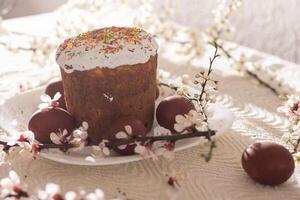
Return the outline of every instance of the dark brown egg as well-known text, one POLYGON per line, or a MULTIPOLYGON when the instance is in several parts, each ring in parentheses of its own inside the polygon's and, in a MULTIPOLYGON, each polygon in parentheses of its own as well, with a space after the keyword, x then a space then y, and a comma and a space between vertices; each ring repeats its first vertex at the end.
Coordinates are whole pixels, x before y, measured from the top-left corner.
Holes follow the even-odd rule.
MULTIPOLYGON (((108 140, 113 142, 117 139, 121 139, 132 138, 140 136, 145 136, 146 134, 146 128, 141 121, 133 118, 124 117, 126 118, 121 118, 115 121, 112 126, 109 132, 108 140)), ((130 155, 135 154, 134 150, 136 146, 136 144, 131 144, 127 145, 119 146, 113 149, 115 151, 121 155, 130 155)))
POLYGON ((29 121, 28 128, 30 130, 34 133, 35 137, 35 139, 42 143, 47 144, 52 143, 50 139, 50 133, 54 132, 57 133, 64 130, 65 128, 70 134, 76 127, 75 120, 71 114, 63 109, 59 108, 47 108, 45 109, 39 110, 34 113, 31 117, 29 121))
POLYGON ((263 142, 261 143, 256 143, 251 145, 247 147, 243 153, 242 158, 242 165, 247 174, 254 180, 262 184, 267 185, 277 185, 283 183, 288 180, 293 173, 295 166, 293 158, 289 151, 283 146, 275 143, 269 142, 263 142))
POLYGON ((61 93, 61 95, 62 95, 58 101, 59 103, 59 107, 65 109, 66 109, 66 106, 64 98, 64 92, 63 85, 62 81, 56 81, 51 83, 46 87, 45 94, 46 94, 50 96, 52 99, 57 92, 61 93))
POLYGON ((195 109, 194 104, 188 99, 184 97, 176 95, 172 96, 167 97, 160 102, 157 108, 156 113, 156 118, 159 125, 172 131, 173 132, 175 132, 174 127, 175 122, 176 124, 175 117, 178 115, 183 115, 188 114, 190 110, 195 109))

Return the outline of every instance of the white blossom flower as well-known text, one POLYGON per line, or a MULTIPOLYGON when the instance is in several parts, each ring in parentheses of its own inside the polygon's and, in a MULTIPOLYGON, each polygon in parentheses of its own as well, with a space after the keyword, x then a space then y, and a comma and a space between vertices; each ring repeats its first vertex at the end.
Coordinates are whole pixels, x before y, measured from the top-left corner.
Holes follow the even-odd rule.
POLYGON ((88 123, 85 121, 83 121, 81 127, 73 131, 72 135, 73 137, 70 142, 71 143, 76 146, 77 146, 76 148, 72 148, 73 151, 77 151, 82 150, 85 146, 87 142, 88 134, 88 123))
POLYGON ((148 157, 148 156, 152 157, 153 160, 157 160, 158 158, 158 156, 162 156, 167 159, 171 161, 174 157, 174 145, 172 148, 168 148, 171 146, 169 146, 170 142, 166 141, 157 141, 152 144, 154 145, 148 146, 150 145, 145 146, 138 143, 137 144, 134 150, 135 152, 143 157, 148 157))
POLYGON ((23 132, 19 132, 15 133, 15 135, 8 140, 7 145, 12 146, 17 145, 24 148, 24 149, 31 150, 32 146, 32 143, 33 145, 35 140, 34 133, 31 131, 25 131, 23 132))
POLYGON ((187 129, 185 128, 190 128, 193 124, 193 123, 190 119, 189 117, 181 115, 177 115, 175 118, 176 123, 174 125, 174 129, 178 132, 183 132, 183 131, 187 129))
POLYGON ((70 137, 68 137, 68 132, 65 128, 61 133, 61 131, 57 133, 52 132, 51 134, 50 132, 50 137, 51 141, 55 144, 65 144, 69 142, 70 137))
POLYGON ((146 151, 146 147, 142 145, 138 144, 137 144, 134 151, 136 151, 134 152, 141 155, 145 155, 146 151))
MULTIPOLYGON (((162 155, 164 157, 169 160, 172 160, 174 157, 174 145, 172 148, 169 141, 155 141, 152 146, 152 150, 156 156, 162 155)), ((154 131, 154 136, 165 136, 172 135, 172 134, 170 130, 160 126, 158 126, 154 128, 153 133, 154 131)))
POLYGON ((68 150, 70 151, 74 151, 74 152, 83 150, 85 148, 86 144, 86 140, 83 140, 76 138, 73 139, 69 142, 75 146, 68 150))
POLYGON ((43 109, 51 107, 57 107, 59 106, 59 102, 58 101, 61 97, 62 96, 61 93, 58 92, 54 95, 53 100, 49 95, 45 94, 41 95, 40 100, 41 98, 42 103, 38 105, 39 109, 43 109))
POLYGON ((73 136, 74 138, 78 138, 84 140, 86 140, 88 136, 88 131, 87 133, 88 127, 88 123, 85 121, 83 121, 82 124, 82 126, 77 129, 73 131, 73 136))
POLYGON ((153 147, 153 151, 156 156, 160 156, 161 155, 168 160, 173 160, 175 155, 174 150, 175 144, 167 141, 156 141, 158 142, 154 142, 153 147))
POLYGON ((55 195, 60 195, 59 192, 60 194, 60 189, 59 185, 52 183, 48 183, 45 188, 45 190, 39 190, 38 193, 38 198, 41 200, 52 200, 55 195))
POLYGON ((164 136, 171 135, 172 134, 170 130, 160 126, 158 126, 154 128, 153 133, 154 131, 154 136, 164 136))
MULTIPOLYGON (((132 127, 129 125, 127 125, 123 128, 125 128, 125 131, 121 131, 117 133, 116 132, 115 138, 120 139, 127 139, 131 137, 132 135, 132 127)), ((117 148, 121 150, 125 149, 127 147, 126 143, 125 145, 119 145, 117 148)))
POLYGON ((65 195, 65 200, 76 200, 77 194, 73 191, 68 191, 65 195))
POLYGON ((181 96, 183 96, 187 94, 188 94, 188 88, 185 86, 182 86, 178 87, 178 89, 176 91, 177 94, 181 96))
POLYGON ((210 29, 209 34, 210 34, 212 38, 218 38, 227 36, 229 33, 233 32, 234 29, 229 20, 230 16, 234 13, 241 4, 241 0, 220 0, 218 4, 218 7, 213 11, 214 17, 214 23, 212 27, 210 29))
POLYGON ((157 158, 157 157, 151 149, 151 147, 150 146, 146 146, 139 144, 141 143, 136 143, 136 146, 134 150, 135 152, 136 153, 143 157, 146 157, 151 156, 152 158, 152 159, 156 160, 157 158))
POLYGON ((300 95, 290 95, 286 98, 288 98, 284 105, 278 108, 278 111, 283 113, 287 116, 288 116, 291 121, 298 120, 300 119, 300 95))
POLYGON ((105 196, 103 191, 101 189, 97 189, 92 193, 87 194, 86 199, 87 200, 105 200, 105 196))
POLYGON ((110 151, 108 147, 107 148, 107 144, 109 141, 107 140, 102 140, 99 144, 98 146, 92 146, 93 150, 93 155, 103 157, 108 156, 110 155, 110 151))
POLYGON ((1 191, 0 196, 3 197, 4 197, 10 194, 16 194, 16 188, 20 188, 20 179, 16 172, 14 171, 10 171, 9 174, 10 175, 6 178, 1 179, 0 184, 1 188, 0 193, 1 191))
POLYGON ((157 78, 159 81, 166 82, 164 81, 169 80, 170 74, 171 76, 170 72, 160 69, 159 69, 157 74, 157 78))
MULTIPOLYGON (((290 124, 289 132, 284 134, 281 139, 282 141, 286 143, 290 143, 294 146, 296 147, 295 145, 300 137, 300 95, 298 94, 295 94, 287 96, 287 100, 284 104, 284 105, 278 108, 278 111, 284 113, 288 118, 289 116, 290 124)), ((296 155, 295 158, 298 162, 299 160, 299 155, 296 155)))
POLYGON ((188 114, 182 115, 177 115, 175 118, 176 123, 174 125, 174 129, 178 132, 182 132, 191 127, 195 126, 195 128, 199 131, 206 131, 207 129, 207 124, 204 120, 204 119, 203 115, 195 110, 190 110, 188 114))

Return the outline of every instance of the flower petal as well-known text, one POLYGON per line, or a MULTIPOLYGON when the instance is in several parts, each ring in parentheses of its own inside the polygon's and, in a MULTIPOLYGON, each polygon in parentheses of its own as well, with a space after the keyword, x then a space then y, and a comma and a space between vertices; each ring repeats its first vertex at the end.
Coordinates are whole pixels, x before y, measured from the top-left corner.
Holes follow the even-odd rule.
POLYGON ((105 197, 104 193, 101 189, 97 189, 96 188, 95 193, 98 199, 96 200, 104 200, 105 198, 103 197, 105 197))
POLYGON ((3 178, 5 179, 1 179, 0 184, 3 189, 8 189, 8 190, 12 189, 13 185, 13 183, 10 178, 3 178))
POLYGON ((88 130, 88 123, 85 121, 83 121, 82 124, 82 126, 84 130, 88 130))
POLYGON ((46 94, 42 94, 40 97, 40 100, 43 102, 47 103, 51 102, 51 97, 50 96, 46 94))
POLYGON ((48 183, 46 186, 46 192, 49 194, 55 194, 60 192, 60 187, 56 184, 52 183, 48 183))
POLYGON ((115 135, 115 138, 120 139, 128 138, 128 136, 125 132, 121 131, 119 132, 115 135))
POLYGON ((109 156, 110 155, 110 151, 106 146, 104 149, 103 147, 103 151, 102 149, 104 155, 109 156))
POLYGON ((175 120, 177 123, 182 123, 187 120, 186 119, 183 115, 176 115, 175 120))
POLYGON ((81 139, 86 140, 88 136, 88 133, 85 131, 83 131, 81 137, 81 139))
POLYGON ((61 144, 60 140, 60 136, 59 138, 58 135, 56 133, 52 132, 51 134, 50 132, 50 137, 51 141, 55 144, 61 144))
POLYGON ((62 133, 62 136, 64 136, 68 135, 68 132, 65 128, 62 133))
POLYGON ((174 124, 174 129, 178 132, 182 132, 184 129, 184 127, 180 124, 174 124))
POLYGON ((20 179, 16 172, 14 171, 10 171, 9 174, 9 176, 14 185, 19 184, 20 184, 20 179))
POLYGON ((53 100, 55 100, 56 101, 60 99, 62 95, 60 92, 58 92, 54 95, 53 100))
POLYGON ((33 143, 35 139, 34 133, 31 131, 25 131, 25 132, 27 136, 27 140, 31 143, 33 143))
POLYGON ((70 191, 66 193, 65 196, 65 200, 75 200, 76 198, 76 193, 72 191, 70 191))
POLYGON ((135 152, 136 153, 141 155, 145 154, 146 149, 147 148, 141 145, 137 145, 134 150, 135 152))
POLYGON ((132 135, 132 127, 130 125, 126 125, 125 128, 126 132, 130 135, 132 135))
POLYGON ((47 200, 49 195, 46 191, 40 190, 38 192, 38 198, 41 200, 47 200))
POLYGON ((154 131, 154 136, 162 136, 171 135, 171 131, 170 130, 160 126, 156 126, 158 127, 155 127, 153 133, 154 131))
POLYGON ((49 104, 47 103, 42 103, 38 105, 39 110, 40 109, 44 109, 49 107, 49 104))

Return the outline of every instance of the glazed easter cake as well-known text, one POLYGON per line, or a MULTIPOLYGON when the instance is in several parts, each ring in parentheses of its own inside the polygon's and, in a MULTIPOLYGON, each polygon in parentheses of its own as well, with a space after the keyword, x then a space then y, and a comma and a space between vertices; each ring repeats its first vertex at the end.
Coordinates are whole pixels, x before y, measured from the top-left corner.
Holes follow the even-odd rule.
POLYGON ((143 30, 138 28, 118 27, 110 27, 87 32, 66 40, 60 45, 57 51, 56 60, 60 67, 64 89, 64 95, 67 109, 75 118, 77 125, 81 125, 82 121, 87 121, 89 125, 89 136, 91 140, 97 142, 104 138, 107 138, 107 131, 112 125, 114 121, 123 117, 131 117, 140 120, 145 126, 147 130, 151 129, 153 123, 156 91, 157 50, 158 46, 153 36, 143 30))

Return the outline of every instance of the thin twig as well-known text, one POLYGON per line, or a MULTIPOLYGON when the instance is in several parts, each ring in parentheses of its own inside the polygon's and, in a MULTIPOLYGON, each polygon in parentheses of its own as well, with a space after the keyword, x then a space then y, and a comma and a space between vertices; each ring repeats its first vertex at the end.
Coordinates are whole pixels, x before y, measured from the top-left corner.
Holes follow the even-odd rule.
MULTIPOLYGON (((260 78, 254 73, 247 69, 245 69, 246 74, 253 78, 257 80, 260 84, 269 89, 275 94, 278 96, 279 94, 279 92, 274 88, 260 78)), ((224 46, 219 44, 215 41, 214 41, 217 45, 222 51, 225 55, 227 58, 232 60, 236 63, 240 62, 224 48, 224 46)))
MULTIPOLYGON (((107 146, 110 148, 114 148, 119 146, 124 145, 132 144, 137 142, 146 143, 152 143, 158 141, 170 141, 175 142, 179 140, 196 137, 208 137, 206 136, 215 134, 215 132, 211 130, 207 131, 194 131, 189 133, 183 134, 175 134, 164 136, 151 136, 137 137, 133 137, 126 139, 116 139, 112 141, 108 142, 107 146)), ((76 147, 76 145, 68 143, 69 144, 55 144, 51 143, 53 144, 39 144, 39 148, 40 150, 45 149, 54 149, 52 148, 61 149, 68 149, 76 147)), ((16 144, 12 146, 8 146, 7 142, 1 141, 0 140, 0 144, 3 145, 5 150, 7 150, 12 147, 17 147, 18 145, 16 144)), ((98 143, 92 142, 87 145, 89 146, 96 145, 100 144, 98 143)))
MULTIPOLYGON (((210 56, 209 61, 210 61, 209 66, 206 77, 204 77, 204 81, 201 85, 202 87, 201 92, 198 99, 200 108, 202 109, 202 112, 204 116, 204 121, 208 122, 207 121, 208 119, 207 115, 205 111, 205 107, 207 106, 207 102, 206 101, 204 106, 203 103, 203 96, 206 90, 206 87, 209 80, 210 80, 209 77, 212 71, 213 64, 216 58, 219 57, 218 52, 218 47, 217 43, 212 43, 215 49, 214 54, 212 58, 210 56)), ((202 157, 204 157, 206 162, 208 162, 210 161, 212 157, 213 149, 216 147, 215 142, 216 141, 211 140, 212 133, 211 135, 210 131, 207 136, 208 141, 209 139, 210 144, 210 148, 207 154, 202 154, 202 157)), ((208 130, 210 130, 209 126, 208 125, 208 130)))
POLYGON ((280 95, 276 89, 272 87, 268 84, 262 80, 254 73, 248 70, 246 70, 247 74, 255 79, 262 85, 269 89, 275 94, 278 96, 280 95))
POLYGON ((162 86, 167 87, 176 91, 178 88, 179 87, 174 86, 170 86, 170 85, 166 83, 161 82, 157 84, 160 86, 162 86))
POLYGON ((216 148, 216 145, 214 140, 212 140, 210 144, 210 148, 208 153, 207 154, 203 154, 200 156, 204 157, 206 162, 209 162, 210 161, 212 157, 213 149, 216 148))
MULTIPOLYGON (((217 57, 219 57, 218 53, 217 55, 218 50, 218 46, 216 43, 212 45, 216 48, 215 49, 214 54, 212 58, 209 58, 210 61, 209 66, 207 73, 207 77, 209 77, 209 75, 210 75, 212 71, 212 67, 214 62, 217 57)), ((200 85, 202 86, 201 91, 199 98, 199 101, 202 102, 203 100, 203 95, 205 92, 206 85, 209 79, 207 78, 205 78, 204 82, 200 85)))
POLYGON ((29 48, 25 47, 17 46, 19 47, 10 47, 9 44, 8 44, 4 42, 0 42, 0 46, 1 45, 7 48, 11 49, 15 49, 25 51, 29 51, 36 52, 37 50, 38 49, 34 48, 28 47, 29 48))

